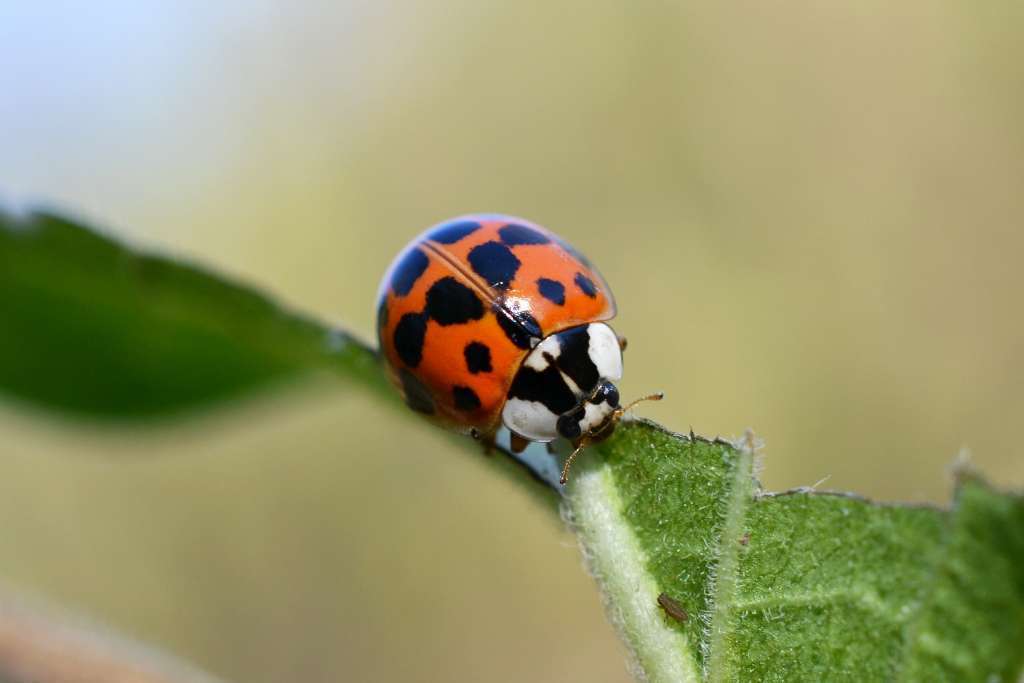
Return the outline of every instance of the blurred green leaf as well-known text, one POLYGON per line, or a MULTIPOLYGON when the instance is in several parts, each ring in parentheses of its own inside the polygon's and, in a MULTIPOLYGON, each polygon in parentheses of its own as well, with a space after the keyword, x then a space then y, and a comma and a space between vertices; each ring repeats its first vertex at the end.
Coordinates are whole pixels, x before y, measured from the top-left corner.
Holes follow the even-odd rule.
POLYGON ((568 513, 588 550, 591 567, 608 595, 612 616, 651 680, 764 681, 1016 681, 1024 658, 1024 498, 995 492, 973 476, 962 474, 952 509, 876 504, 855 496, 802 490, 778 494, 763 493, 752 476, 753 444, 735 445, 669 433, 653 423, 635 422, 602 447, 569 488, 568 513), (683 621, 660 610, 658 595, 666 594, 687 613, 683 621))
POLYGON ((229 283, 208 272, 165 258, 139 253, 109 238, 55 215, 36 213, 22 217, 0 214, 0 377, 0 390, 51 408, 99 417, 136 418, 177 413, 321 369, 330 369, 378 387, 385 386, 373 352, 346 334, 291 313, 256 291, 229 283))
MULTIPOLYGON (((565 511, 583 543, 590 566, 608 597, 609 612, 632 649, 641 674, 654 681, 741 680, 788 681, 1011 681, 1019 674, 1024 651, 1024 499, 995 492, 976 478, 962 475, 952 509, 877 504, 849 495, 810 492, 763 493, 752 476, 754 446, 673 434, 650 422, 625 421, 613 437, 582 459, 564 496, 565 511)), ((136 252, 70 221, 44 213, 20 218, 0 215, 0 389, 36 404, 87 415, 126 418, 174 414, 313 372, 325 370, 394 399, 374 352, 346 335, 283 309, 265 297, 184 264, 136 252)), ((558 475, 545 448, 531 448, 520 460, 540 479, 558 475)))

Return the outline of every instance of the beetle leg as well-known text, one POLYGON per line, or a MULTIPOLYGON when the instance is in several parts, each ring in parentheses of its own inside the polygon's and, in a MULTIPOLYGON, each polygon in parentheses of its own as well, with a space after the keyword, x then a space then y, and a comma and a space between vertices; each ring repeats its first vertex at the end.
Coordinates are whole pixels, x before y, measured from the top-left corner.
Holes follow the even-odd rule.
POLYGON ((530 443, 530 440, 523 436, 515 432, 510 432, 510 441, 511 449, 513 454, 518 454, 524 451, 530 443))
POLYGON ((481 443, 485 455, 491 455, 495 448, 496 443, 495 432, 483 433, 473 427, 470 432, 471 437, 481 443))

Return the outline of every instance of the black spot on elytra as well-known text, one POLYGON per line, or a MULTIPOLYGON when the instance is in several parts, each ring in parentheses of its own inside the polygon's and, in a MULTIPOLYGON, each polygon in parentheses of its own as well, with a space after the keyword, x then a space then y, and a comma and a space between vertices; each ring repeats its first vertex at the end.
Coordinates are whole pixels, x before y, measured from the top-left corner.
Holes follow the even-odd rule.
POLYGON ((543 297, 560 306, 565 304, 565 290, 564 285, 558 281, 546 278, 538 278, 537 283, 539 292, 543 297))
POLYGON ((399 321, 394 331, 393 338, 394 346, 401 360, 410 368, 415 368, 421 362, 424 341, 427 328, 428 319, 425 315, 418 313, 406 313, 399 321))
POLYGON ((477 295, 468 287, 449 275, 435 282, 427 292, 425 314, 441 325, 448 325, 459 324, 480 319, 484 313, 483 304, 477 295))
POLYGON ((453 387, 453 395, 455 406, 459 411, 470 412, 477 410, 481 407, 480 399, 474 390, 468 387, 457 385, 453 387))
POLYGON ((532 314, 524 311, 524 312, 513 313, 513 316, 519 325, 525 329, 530 335, 539 341, 542 337, 542 332, 539 324, 532 314))
POLYGON ((521 245, 532 245, 545 244, 551 242, 548 237, 534 229, 518 224, 510 224, 499 229, 499 234, 503 243, 510 246, 521 245))
POLYGON ((506 289, 514 278, 521 264, 519 260, 506 245, 499 242, 490 241, 477 246, 470 251, 468 258, 470 264, 474 271, 484 279, 489 285, 498 289, 506 289))
POLYGON ((436 228, 428 233, 427 239, 448 245, 453 244, 457 242, 476 231, 481 227, 479 223, 474 221, 456 221, 444 224, 436 228))
POLYGON ((582 392, 587 393, 596 388, 599 378, 599 373, 589 354, 589 338, 588 326, 584 325, 556 334, 560 349, 560 353, 557 359, 557 366, 569 376, 582 392))
POLYGON ((413 410, 425 414, 431 414, 435 412, 435 405, 432 397, 426 386, 412 373, 403 367, 399 372, 399 379, 402 386, 406 404, 413 410))
POLYGON ((530 313, 524 312, 515 313, 510 311, 499 302, 495 302, 493 309, 499 326, 514 345, 523 349, 531 349, 534 345, 534 340, 539 340, 542 336, 540 326, 536 320, 530 313))
POLYGON ((574 394, 566 384, 557 367, 549 366, 542 371, 538 371, 531 367, 523 365, 518 372, 509 390, 509 397, 541 403, 555 414, 565 413, 577 406, 578 402, 574 394))
POLYGON ((491 354, 488 346, 478 341, 473 341, 464 346, 464 355, 468 371, 472 374, 492 371, 491 354))
POLYGON ((574 279, 576 284, 585 295, 591 298, 596 298, 597 293, 597 289, 592 280, 582 273, 577 272, 574 279))
POLYGON ((419 278, 423 275, 429 264, 429 260, 425 253, 418 248, 413 248, 402 257, 392 273, 390 285, 392 290, 396 296, 404 296, 408 294, 419 278))

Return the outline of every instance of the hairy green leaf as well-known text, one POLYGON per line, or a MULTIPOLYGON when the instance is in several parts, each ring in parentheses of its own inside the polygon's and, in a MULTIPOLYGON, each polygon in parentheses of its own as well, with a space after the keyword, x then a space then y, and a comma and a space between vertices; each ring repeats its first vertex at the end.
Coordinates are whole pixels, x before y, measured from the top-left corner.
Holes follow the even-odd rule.
MULTIPOLYGON (((583 457, 562 497, 565 515, 581 539, 588 562, 606 595, 610 615, 633 651, 638 676, 657 681, 1014 681, 1024 660, 1024 499, 994 491, 974 476, 962 474, 951 509, 878 504, 850 495, 797 491, 768 495, 753 480, 753 440, 739 444, 675 434, 646 421, 626 420, 613 437, 583 457)), ((65 219, 44 214, 0 218, 0 390, 45 407, 84 415, 123 419, 175 414, 316 371, 330 371, 343 381, 392 398, 375 353, 346 334, 287 311, 260 294, 174 260, 142 254, 65 219)), ((557 491, 558 461, 542 447, 531 447, 518 460, 557 491)))
POLYGON ((952 509, 876 504, 856 496, 800 490, 775 495, 762 492, 752 477, 753 447, 669 433, 652 423, 635 422, 598 450, 603 454, 578 474, 567 495, 567 514, 589 550, 590 566, 608 594, 611 612, 642 669, 651 680, 768 681, 1014 681, 1021 670, 1024 640, 1024 499, 997 493, 973 476, 962 475, 952 509), (684 621, 667 615, 657 602, 664 593, 687 612, 684 621))

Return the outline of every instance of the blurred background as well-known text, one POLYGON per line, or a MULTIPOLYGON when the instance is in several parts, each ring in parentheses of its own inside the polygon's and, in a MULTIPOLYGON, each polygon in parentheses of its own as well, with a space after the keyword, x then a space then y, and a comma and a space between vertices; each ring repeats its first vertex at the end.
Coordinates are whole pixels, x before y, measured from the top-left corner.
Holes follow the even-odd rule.
MULTIPOLYGON (((947 466, 964 446, 990 478, 1005 486, 1024 486, 1020 431, 1024 406, 1023 231, 1024 207, 1024 5, 1017 3, 565 3, 472 1, 352 3, 3 3, 0 7, 0 203, 13 208, 44 203, 108 227, 140 245, 195 259, 370 338, 377 281, 395 252, 422 228, 473 210, 518 214, 557 230, 598 264, 619 298, 617 330, 629 338, 623 396, 662 389, 669 398, 640 411, 675 429, 733 436, 749 426, 767 441, 761 479, 772 490, 817 483, 889 500, 945 501, 950 489, 947 466)), ((626 681, 624 659, 571 537, 522 483, 499 479, 433 429, 352 394, 317 385, 243 402, 179 424, 129 429, 67 421, 0 401, 0 578, 46 595, 239 681, 626 681)))

